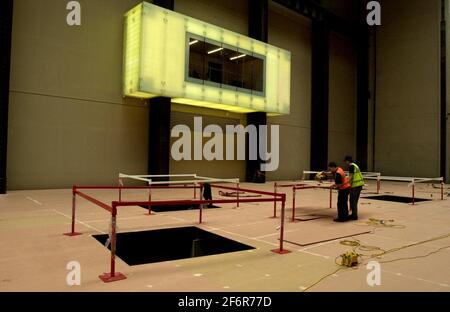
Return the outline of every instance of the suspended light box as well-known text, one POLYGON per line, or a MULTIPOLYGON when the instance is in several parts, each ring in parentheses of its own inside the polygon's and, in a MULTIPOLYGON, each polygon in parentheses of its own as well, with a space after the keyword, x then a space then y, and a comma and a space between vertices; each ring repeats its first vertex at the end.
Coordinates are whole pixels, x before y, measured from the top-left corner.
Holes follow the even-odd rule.
POLYGON ((258 112, 266 112, 272 115, 288 114, 290 110, 290 78, 291 56, 290 52, 219 27, 148 3, 143 2, 125 14, 124 41, 124 69, 123 92, 125 96, 143 98, 162 96, 171 97, 173 102, 183 104, 224 110, 241 113, 258 112))

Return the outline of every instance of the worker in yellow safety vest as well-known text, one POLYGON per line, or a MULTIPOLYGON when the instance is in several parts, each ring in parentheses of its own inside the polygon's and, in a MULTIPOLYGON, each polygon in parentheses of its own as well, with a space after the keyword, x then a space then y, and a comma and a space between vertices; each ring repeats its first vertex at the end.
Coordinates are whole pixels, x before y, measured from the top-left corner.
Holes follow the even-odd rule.
POLYGON ((333 221, 338 222, 343 222, 348 221, 348 198, 350 190, 350 185, 349 180, 342 168, 337 166, 335 162, 329 162, 328 168, 334 176, 335 183, 333 187, 338 189, 338 198, 337 205, 338 217, 333 221))
POLYGON ((349 176, 349 182, 351 187, 350 190, 350 208, 351 214, 349 217, 350 220, 358 220, 358 203, 361 191, 364 185, 364 181, 363 176, 357 164, 353 162, 352 156, 346 156, 344 160, 348 166, 349 176))

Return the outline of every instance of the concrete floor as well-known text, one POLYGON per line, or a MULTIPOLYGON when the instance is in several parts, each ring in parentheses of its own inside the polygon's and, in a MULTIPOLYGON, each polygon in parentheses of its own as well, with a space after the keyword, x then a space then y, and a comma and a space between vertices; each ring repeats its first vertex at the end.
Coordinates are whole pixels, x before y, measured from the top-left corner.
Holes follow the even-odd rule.
MULTIPOLYGON (((107 212, 81 198, 77 201, 77 229, 84 235, 72 237, 63 236, 69 229, 71 210, 71 190, 12 191, 0 197, 0 291, 287 291, 291 292, 310 291, 450 291, 450 237, 429 242, 390 253, 377 260, 381 262, 407 257, 423 256, 442 248, 440 251, 425 257, 381 264, 381 286, 370 287, 365 280, 369 271, 365 264, 370 260, 366 257, 358 268, 343 269, 332 275, 338 268, 334 258, 352 248, 339 243, 342 239, 334 238, 366 231, 372 233, 355 236, 362 244, 380 247, 385 250, 399 247, 450 233, 450 199, 438 200, 440 191, 427 184, 417 186, 417 196, 434 200, 413 205, 360 199, 360 220, 337 224, 332 221, 336 210, 328 208, 328 191, 317 189, 298 191, 297 196, 297 216, 320 214, 323 218, 305 222, 286 222, 286 240, 301 243, 324 239, 332 240, 303 247, 288 243, 284 246, 293 252, 282 256, 269 251, 278 245, 280 219, 269 218, 273 212, 271 203, 242 204, 240 208, 229 204, 220 209, 206 210, 201 228, 255 247, 255 250, 135 266, 129 266, 118 258, 117 270, 128 276, 126 280, 105 284, 97 276, 109 270, 110 252, 90 235, 107 232, 110 218, 107 212), (69 261, 78 261, 81 266, 81 286, 68 286, 65 279, 69 271, 66 267, 69 261), (392 219, 401 227, 388 227, 367 225, 368 218, 392 219), (311 288, 307 288, 326 275, 330 276, 311 288)), ((136 207, 127 207, 119 209, 118 226, 120 232, 197 225, 198 211, 165 212, 147 216, 144 209, 136 207)), ((410 196, 410 190, 405 183, 383 182, 381 193, 410 196)), ((153 199, 192 198, 191 190, 156 190, 153 199)), ((105 202, 116 200, 117 194, 112 191, 89 191, 88 193, 105 202)), ((125 200, 146 200, 146 191, 126 191, 125 200)), ((241 186, 263 190, 273 190, 273 183, 263 185, 245 184, 241 186)), ((287 193, 287 220, 291 213, 291 191, 284 189, 287 193)), ((374 183, 369 180, 370 185, 361 196, 374 193, 374 183)), ((219 198, 216 189, 212 196, 219 198)), ((152 248, 150 243, 142 248, 152 248)), ((336 206, 336 194, 332 205, 336 206)), ((374 253, 366 250, 364 254, 374 253)))

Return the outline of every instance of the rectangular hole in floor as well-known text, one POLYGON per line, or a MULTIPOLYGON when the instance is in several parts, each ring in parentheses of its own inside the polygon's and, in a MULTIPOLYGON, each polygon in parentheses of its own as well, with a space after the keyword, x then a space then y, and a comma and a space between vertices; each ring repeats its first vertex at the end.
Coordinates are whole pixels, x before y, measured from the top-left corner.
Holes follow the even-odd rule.
MULTIPOLYGON (((380 196, 376 196, 360 197, 363 199, 368 199, 377 200, 394 202, 403 203, 412 203, 412 198, 410 197, 401 196, 389 195, 378 195, 380 196)), ((429 201, 432 199, 415 198, 414 201, 417 202, 429 201)))
MULTIPOLYGON (((206 256, 255 249, 255 248, 244 244, 192 226, 193 227, 185 227, 164 229, 121 233, 117 233, 116 255, 130 266, 151 263, 176 260, 181 259, 206 256)), ((108 238, 107 234, 92 235, 98 241, 104 246, 108 238)), ((108 249, 111 249, 109 244, 108 249)))
MULTIPOLYGON (((150 209, 154 212, 162 212, 175 211, 190 210, 194 210, 199 209, 199 205, 186 204, 182 205, 152 205, 150 209)), ((203 209, 206 209, 221 208, 221 207, 213 205, 205 205, 203 209)), ((140 207, 148 210, 148 206, 146 205, 141 205, 140 207)))

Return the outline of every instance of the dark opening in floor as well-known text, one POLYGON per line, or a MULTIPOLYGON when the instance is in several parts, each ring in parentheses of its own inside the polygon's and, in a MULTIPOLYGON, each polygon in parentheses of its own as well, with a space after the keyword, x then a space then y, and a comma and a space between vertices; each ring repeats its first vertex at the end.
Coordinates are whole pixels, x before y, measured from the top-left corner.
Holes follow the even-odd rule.
MULTIPOLYGON (((180 259, 197 257, 234 252, 253 249, 255 248, 233 240, 214 234, 196 227, 183 227, 179 228, 173 228, 135 232, 117 233, 116 255, 131 266, 135 265, 175 260, 180 259)), ((98 241, 104 246, 108 238, 107 234, 92 235, 98 241)))
MULTIPOLYGON (((184 205, 168 205, 170 206, 162 205, 152 205, 150 209, 154 212, 160 212, 175 211, 188 210, 192 210, 199 209, 199 205, 186 204, 184 205)), ((211 205, 205 205, 203 209, 221 208, 219 206, 211 205)), ((140 207, 148 210, 148 206, 146 205, 145 205, 140 206, 140 207)))
MULTIPOLYGON (((386 201, 402 203, 412 203, 412 198, 410 197, 399 196, 391 195, 378 195, 380 196, 375 196, 361 197, 364 199, 369 199, 386 201)), ((416 198, 413 200, 416 202, 430 201, 430 199, 416 198)))

